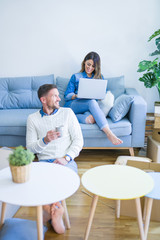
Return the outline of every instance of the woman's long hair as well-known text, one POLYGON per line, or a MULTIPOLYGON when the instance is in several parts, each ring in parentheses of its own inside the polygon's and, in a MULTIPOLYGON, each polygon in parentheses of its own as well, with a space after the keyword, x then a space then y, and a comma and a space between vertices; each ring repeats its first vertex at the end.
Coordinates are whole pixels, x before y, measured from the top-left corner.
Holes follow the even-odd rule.
POLYGON ((81 65, 81 69, 80 72, 84 72, 85 70, 85 62, 88 60, 93 60, 94 64, 94 72, 93 70, 94 77, 92 78, 102 79, 101 72, 101 65, 100 56, 95 52, 91 52, 87 54, 84 59, 81 65))

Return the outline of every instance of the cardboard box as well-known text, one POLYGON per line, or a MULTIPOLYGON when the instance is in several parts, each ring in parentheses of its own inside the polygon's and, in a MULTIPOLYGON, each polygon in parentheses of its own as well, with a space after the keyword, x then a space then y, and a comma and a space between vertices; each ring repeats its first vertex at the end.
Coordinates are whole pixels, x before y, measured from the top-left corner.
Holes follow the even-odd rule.
POLYGON ((154 128, 153 130, 152 137, 154 140, 160 142, 160 128, 154 128))
POLYGON ((159 115, 160 117, 160 102, 155 102, 154 107, 154 112, 157 117, 159 115))
MULTIPOLYGON (((130 166, 136 167, 142 170, 149 171, 151 171, 160 172, 160 163, 146 162, 140 162, 136 161, 128 160, 127 165, 130 166)), ((122 200, 121 203, 121 208, 120 215, 124 216, 137 217, 136 212, 136 208, 135 201, 133 200, 122 200)), ((153 200, 153 204, 152 208, 151 219, 153 221, 160 221, 160 200, 153 200)), ((143 215, 144 203, 144 197, 141 198, 142 213, 143 215)))
POLYGON ((153 140, 152 136, 148 136, 147 143, 147 157, 151 159, 152 159, 153 162, 160 162, 160 142, 154 141, 156 140, 153 140))
POLYGON ((160 116, 155 116, 154 121, 154 128, 160 128, 160 116))

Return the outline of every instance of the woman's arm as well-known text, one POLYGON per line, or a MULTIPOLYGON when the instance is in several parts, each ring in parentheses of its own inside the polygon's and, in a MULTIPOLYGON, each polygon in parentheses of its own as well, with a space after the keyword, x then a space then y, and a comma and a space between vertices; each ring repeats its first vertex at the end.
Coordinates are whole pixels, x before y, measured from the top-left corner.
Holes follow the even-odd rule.
POLYGON ((76 80, 75 75, 72 75, 72 76, 68 84, 66 91, 64 95, 65 100, 71 100, 72 98, 72 100, 76 98, 75 90, 76 88, 75 84, 76 80))

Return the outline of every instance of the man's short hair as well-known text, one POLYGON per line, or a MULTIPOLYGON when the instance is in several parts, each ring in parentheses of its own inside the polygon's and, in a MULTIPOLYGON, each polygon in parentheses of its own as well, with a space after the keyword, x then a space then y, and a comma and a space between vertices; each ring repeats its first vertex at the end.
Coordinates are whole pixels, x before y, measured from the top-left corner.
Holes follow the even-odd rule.
POLYGON ((38 95, 39 99, 44 96, 47 95, 48 92, 52 89, 56 88, 57 90, 57 86, 54 84, 45 84, 41 86, 40 86, 38 90, 38 95))

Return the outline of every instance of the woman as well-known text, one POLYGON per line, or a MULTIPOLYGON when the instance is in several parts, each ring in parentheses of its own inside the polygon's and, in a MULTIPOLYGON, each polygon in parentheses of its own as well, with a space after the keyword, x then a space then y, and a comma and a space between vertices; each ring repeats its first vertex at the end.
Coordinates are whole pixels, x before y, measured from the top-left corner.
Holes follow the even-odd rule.
POLYGON ((65 93, 65 107, 69 107, 73 110, 77 117, 80 123, 92 124, 96 122, 100 129, 105 133, 108 138, 114 145, 118 145, 122 143, 123 141, 115 136, 111 130, 110 129, 106 118, 104 114, 100 108, 96 100, 88 99, 78 99, 77 96, 79 80, 81 78, 86 78, 93 79, 91 78, 99 79, 103 79, 103 77, 101 73, 101 68, 100 59, 99 55, 95 52, 89 52, 83 60, 81 69, 79 73, 73 74, 68 84, 67 89, 65 93))

